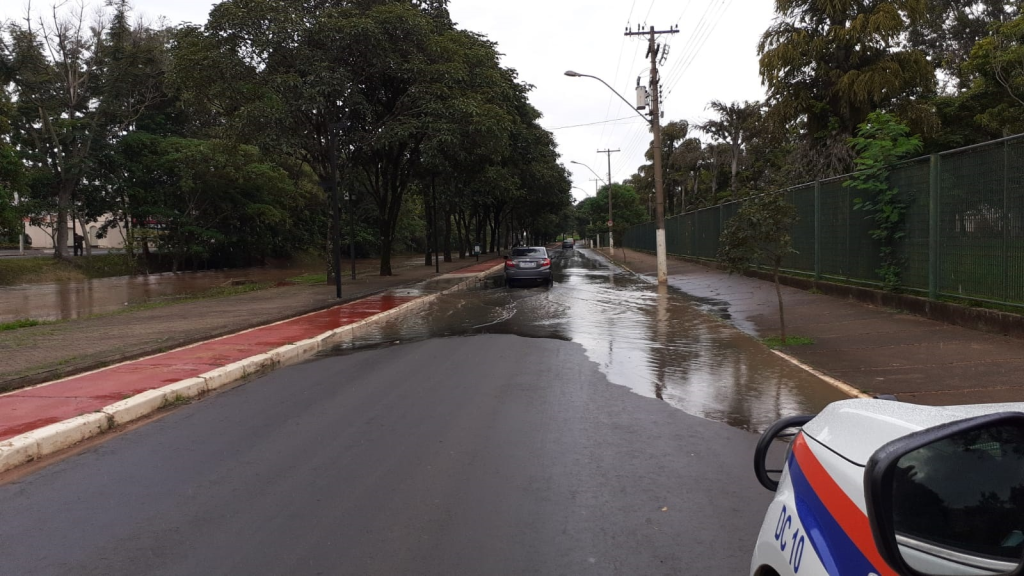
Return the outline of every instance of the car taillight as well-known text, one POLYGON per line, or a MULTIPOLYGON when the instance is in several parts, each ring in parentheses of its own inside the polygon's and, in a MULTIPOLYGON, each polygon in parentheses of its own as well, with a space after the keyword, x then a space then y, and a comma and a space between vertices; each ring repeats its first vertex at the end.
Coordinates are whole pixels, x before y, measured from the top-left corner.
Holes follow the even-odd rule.
POLYGON ((542 267, 546 267, 551 265, 551 260, 547 258, 546 257, 543 261, 542 259, 541 265, 542 267))
POLYGON ((508 268, 514 268, 515 266, 515 262, 512 260, 506 260, 505 262, 505 266, 508 268))

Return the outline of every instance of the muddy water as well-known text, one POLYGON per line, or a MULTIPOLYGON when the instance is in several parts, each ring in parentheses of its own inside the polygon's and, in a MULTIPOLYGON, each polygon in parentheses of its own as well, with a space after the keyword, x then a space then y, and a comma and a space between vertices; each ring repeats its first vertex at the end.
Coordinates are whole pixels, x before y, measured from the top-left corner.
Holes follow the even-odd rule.
POLYGON ((553 287, 507 288, 496 282, 482 289, 443 296, 421 313, 372 326, 341 343, 330 354, 341 354, 420 339, 497 333, 578 342, 611 381, 641 395, 656 398, 689 413, 753 431, 761 431, 781 416, 818 412, 824 405, 847 397, 807 372, 787 363, 719 317, 726 311, 694 301, 671 289, 650 284, 581 251, 567 251, 554 257, 555 283, 553 287))
POLYGON ((190 295, 235 282, 276 282, 302 274, 303 270, 289 269, 252 268, 202 272, 172 273, 95 279, 51 284, 32 284, 0 288, 0 322, 28 318, 40 320, 63 320, 110 312, 132 305, 190 295))

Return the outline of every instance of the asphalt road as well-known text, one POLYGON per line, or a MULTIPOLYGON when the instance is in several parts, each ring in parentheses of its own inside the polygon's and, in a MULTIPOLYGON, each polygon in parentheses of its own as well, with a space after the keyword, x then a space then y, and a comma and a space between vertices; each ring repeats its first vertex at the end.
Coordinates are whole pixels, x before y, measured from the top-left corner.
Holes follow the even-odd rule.
POLYGON ((544 574, 744 574, 769 496, 754 480, 750 463, 755 435, 697 417, 609 382, 578 343, 505 334, 436 339, 317 360, 295 366, 178 410, 0 488, 0 574, 544 574))

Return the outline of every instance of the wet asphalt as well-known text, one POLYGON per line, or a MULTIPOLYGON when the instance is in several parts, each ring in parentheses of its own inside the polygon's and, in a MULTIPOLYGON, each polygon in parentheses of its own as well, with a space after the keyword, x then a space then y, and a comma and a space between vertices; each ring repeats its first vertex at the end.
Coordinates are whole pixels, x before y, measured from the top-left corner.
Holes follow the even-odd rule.
POLYGON ((325 355, 179 409, 0 487, 0 574, 742 574, 747 571, 753 543, 770 496, 752 477, 751 456, 759 427, 776 414, 818 409, 830 396, 751 341, 679 295, 642 283, 586 254, 557 254, 554 288, 511 289, 495 285, 446 298, 417 315, 364 332, 325 355))

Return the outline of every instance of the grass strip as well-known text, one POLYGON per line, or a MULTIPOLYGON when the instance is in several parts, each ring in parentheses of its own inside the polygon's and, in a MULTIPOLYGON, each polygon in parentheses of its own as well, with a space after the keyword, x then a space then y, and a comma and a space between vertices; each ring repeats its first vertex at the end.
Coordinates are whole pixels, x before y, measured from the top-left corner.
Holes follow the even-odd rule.
POLYGON ((772 349, 777 349, 785 347, 802 346, 815 344, 812 338, 800 336, 788 336, 784 344, 779 336, 772 336, 761 339, 762 343, 772 349))

